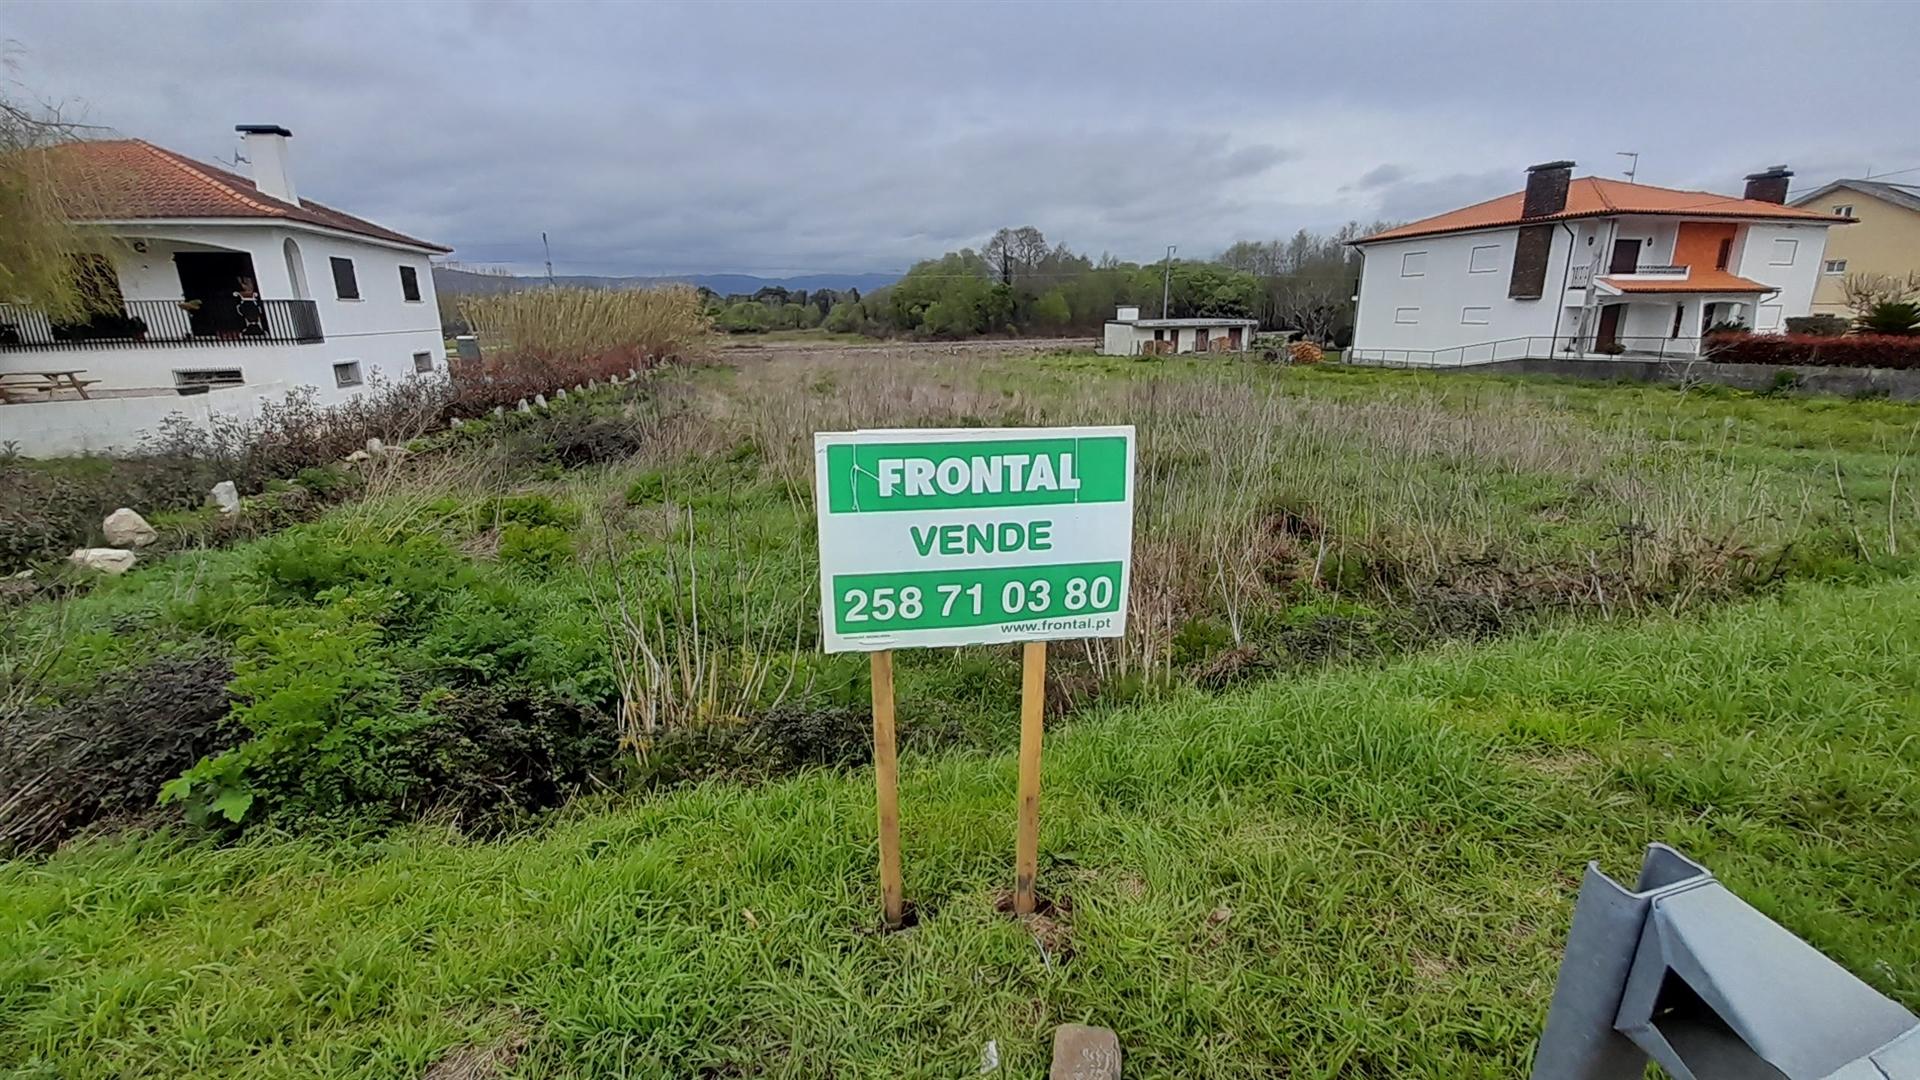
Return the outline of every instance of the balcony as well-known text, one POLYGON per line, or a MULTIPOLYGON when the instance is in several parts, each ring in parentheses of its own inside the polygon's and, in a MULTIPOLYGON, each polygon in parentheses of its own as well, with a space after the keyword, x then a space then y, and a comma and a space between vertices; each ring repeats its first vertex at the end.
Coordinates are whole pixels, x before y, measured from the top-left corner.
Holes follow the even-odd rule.
POLYGON ((20 305, 0 304, 0 351, 83 349, 103 347, 138 347, 143 345, 240 346, 264 344, 307 344, 325 341, 314 300, 236 298, 211 304, 174 300, 122 300, 118 313, 104 313, 80 323, 57 323, 40 311, 20 305))
POLYGON ((1573 266, 1567 285, 1568 289, 1583 289, 1589 286, 1593 271, 1592 264, 1573 266))

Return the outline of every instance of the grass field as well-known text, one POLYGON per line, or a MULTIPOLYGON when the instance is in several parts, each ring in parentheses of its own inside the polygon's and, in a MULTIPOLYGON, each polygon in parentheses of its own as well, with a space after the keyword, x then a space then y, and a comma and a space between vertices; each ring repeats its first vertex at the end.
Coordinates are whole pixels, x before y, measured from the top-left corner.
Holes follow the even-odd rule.
POLYGON ((218 850, 159 839, 93 847, 1 870, 0 1062, 27 1075, 414 1076, 460 1047, 520 1047, 515 1075, 955 1076, 973 1072, 986 1039, 997 1039, 1009 1075, 1036 1075, 1050 1025, 1075 1019, 1116 1028, 1135 1076, 1514 1076, 1539 1028, 1582 861, 1629 873, 1642 843, 1661 838, 1704 860, 1747 899, 1910 1007, 1920 1006, 1920 789, 1920 592, 1901 580, 1865 587, 1801 587, 1693 622, 1650 622, 1442 652, 1373 672, 1335 672, 1208 700, 1197 695, 1083 721, 1051 745, 1045 773, 1043 891, 1071 900, 1071 912, 1032 929, 993 910, 1011 870, 1013 766, 1007 755, 910 760, 903 789, 907 883, 921 923, 903 934, 875 934, 871 795, 866 776, 815 773, 753 789, 715 784, 629 804, 582 805, 542 834, 501 843, 464 842, 428 827, 365 843, 264 839, 218 850))
POLYGON ((1204 359, 1151 364, 1029 349, 802 348, 730 351, 726 363, 428 439, 318 521, 223 549, 186 549, 130 575, 11 611, 0 640, 0 703, 50 714, 178 653, 233 663, 250 745, 220 781, 253 799, 246 835, 219 841, 176 820, 0 863, 0 1070, 31 1076, 970 1076, 991 1038, 1009 1076, 1039 1073, 1050 1026, 1075 1019, 1117 1029, 1133 1076, 1514 1076, 1529 1060, 1584 861, 1630 876, 1644 843, 1661 839, 1704 861, 1745 898, 1908 1007, 1920 1007, 1920 575, 1920 502, 1910 476, 1920 410, 1907 405, 1338 368, 1285 369, 1204 359), (918 926, 879 934, 870 774, 851 756, 828 768, 771 767, 723 738, 779 716, 807 745, 864 738, 865 662, 813 651, 810 432, 852 427, 1118 422, 1141 427, 1135 582, 1126 640, 1054 649, 1040 885, 1061 909, 1027 925, 994 910, 1011 877, 1016 664, 1007 648, 902 654, 904 863, 918 926), (625 766, 610 791, 511 822, 494 840, 466 830, 474 803, 417 816, 448 790, 385 771, 448 732, 447 700, 616 723, 625 766))

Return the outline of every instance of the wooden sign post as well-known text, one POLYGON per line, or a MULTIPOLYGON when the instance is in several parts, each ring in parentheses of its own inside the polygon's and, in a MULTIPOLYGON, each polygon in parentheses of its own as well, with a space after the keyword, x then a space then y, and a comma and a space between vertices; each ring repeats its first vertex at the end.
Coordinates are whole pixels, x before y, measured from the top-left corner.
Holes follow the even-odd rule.
POLYGON ((1046 640, 1124 636, 1130 578, 1135 452, 1133 427, 905 430, 816 433, 816 499, 820 543, 822 639, 827 652, 870 652, 882 904, 888 926, 899 926, 905 914, 899 836, 892 651, 900 647, 1024 643, 1014 908, 1020 915, 1035 911, 1038 856, 1038 814, 1043 736, 1046 640))
POLYGON ((1038 853, 1038 817, 1043 731, 1043 713, 1046 648, 1045 641, 1029 641, 1023 646, 1021 716, 1018 792, 1018 827, 1015 872, 1014 912, 1022 915, 1034 912, 1038 853))
POLYGON ((899 927, 903 920, 903 886, 899 846, 899 823, 897 793, 897 766, 894 717, 894 695, 891 650, 882 650, 871 653, 870 661, 877 815, 879 834, 880 872, 885 922, 890 927, 899 927))

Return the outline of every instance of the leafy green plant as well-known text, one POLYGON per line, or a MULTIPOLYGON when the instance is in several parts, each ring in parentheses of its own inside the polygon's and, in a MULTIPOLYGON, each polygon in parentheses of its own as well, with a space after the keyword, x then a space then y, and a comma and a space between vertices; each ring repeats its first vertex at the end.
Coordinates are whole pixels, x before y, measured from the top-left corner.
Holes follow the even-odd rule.
POLYGON ((499 553, 501 561, 545 575, 556 573, 571 563, 574 556, 574 546, 570 536, 564 529, 547 524, 529 525, 515 521, 507 524, 501 531, 499 553))
POLYGON ((1877 303, 1863 316, 1857 320, 1855 328, 1858 333, 1903 336, 1920 335, 1920 302, 1888 300, 1877 303))

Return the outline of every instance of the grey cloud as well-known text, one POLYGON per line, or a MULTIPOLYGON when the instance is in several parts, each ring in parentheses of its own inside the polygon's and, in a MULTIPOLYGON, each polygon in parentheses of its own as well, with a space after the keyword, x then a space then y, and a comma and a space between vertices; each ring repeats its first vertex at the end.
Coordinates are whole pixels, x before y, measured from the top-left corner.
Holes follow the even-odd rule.
POLYGON ((677 4, 83 5, 0 1, 0 24, 22 47, 18 80, 44 95, 86 102, 89 119, 205 159, 232 155, 234 122, 286 123, 302 193, 454 247, 462 260, 534 267, 546 229, 561 269, 584 273, 894 269, 982 239, 996 227, 1031 223, 1078 250, 1151 260, 1170 242, 1190 253, 1360 218, 1421 216, 1518 188, 1525 164, 1568 155, 1611 172, 1613 149, 1639 148, 1646 182, 1721 187, 1773 160, 1840 161, 1853 154, 1884 169, 1920 164, 1898 103, 1876 89, 1904 77, 1919 6, 1854 4, 1842 26, 1814 5, 1769 7, 1767 20, 1727 20, 1724 9, 1669 4, 1663 30, 1679 40, 1715 40, 1711 52, 1651 58, 1595 112, 1589 82, 1568 76, 1563 52, 1527 47, 1587 32, 1585 10, 1548 5, 1180 5, 1180 41, 1232 41, 1237 55, 1295 56, 1302 41, 1332 41, 1370 56, 1367 79, 1326 79, 1324 65, 1210 62, 1198 79, 1182 46, 1156 61, 1169 9, 1141 4, 677 4), (1712 123, 1674 101, 1722 101, 1785 36, 1815 55, 1845 53, 1846 65, 1809 65, 1763 115, 1728 112, 1712 123), (1501 69, 1459 79, 1460 56, 1502 55, 1501 69))

